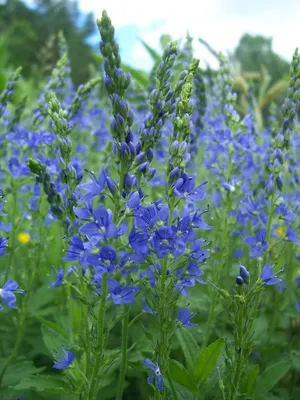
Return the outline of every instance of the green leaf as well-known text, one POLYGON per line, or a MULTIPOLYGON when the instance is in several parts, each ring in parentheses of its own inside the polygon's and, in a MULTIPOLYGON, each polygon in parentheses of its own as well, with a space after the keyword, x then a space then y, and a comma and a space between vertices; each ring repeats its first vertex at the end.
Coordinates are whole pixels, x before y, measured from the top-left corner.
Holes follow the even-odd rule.
POLYGON ((129 72, 134 80, 138 83, 143 86, 146 86, 149 82, 149 76, 147 72, 137 69, 134 68, 126 64, 123 64, 122 62, 122 67, 124 71, 125 72, 129 72))
POLYGON ((292 350, 290 354, 292 363, 293 364, 293 368, 297 370, 298 371, 300 371, 300 352, 296 350, 292 350))
POLYGON ((197 343, 191 331, 186 328, 182 327, 181 326, 178 330, 177 328, 176 334, 178 339, 185 358, 187 366, 188 371, 192 373, 194 369, 195 365, 200 353, 200 348, 197 343))
POLYGON ((172 41, 172 37, 168 34, 162 34, 160 37, 160 44, 163 49, 172 41))
POLYGON ((155 63, 158 62, 159 62, 160 58, 159 54, 150 46, 144 41, 141 38, 140 41, 149 54, 152 58, 155 63))
POLYGON ((214 342, 204 349, 200 355, 196 363, 193 374, 198 384, 200 384, 205 381, 210 374, 211 374, 215 367, 218 359, 223 349, 224 345, 224 338, 220 338, 214 342))
POLYGON ((30 311, 31 315, 35 317, 40 316, 42 312, 46 316, 45 311, 49 309, 49 314, 48 312, 49 316, 53 310, 53 301, 55 298, 55 294, 52 290, 48 290, 46 285, 41 287, 40 287, 32 298, 30 298, 28 308, 30 311))
POLYGON ((253 389, 255 385, 255 383, 257 379, 259 372, 260 369, 258 364, 257 364, 248 375, 246 390, 247 393, 250 394, 253 392, 253 389))
POLYGON ((40 317, 38 317, 38 320, 43 324, 42 329, 43 331, 43 326, 44 326, 52 330, 56 331, 59 335, 63 336, 66 340, 68 339, 68 335, 63 328, 56 323, 52 321, 49 321, 44 318, 40 317))
POLYGON ((38 392, 48 392, 58 394, 71 394, 75 391, 71 388, 68 383, 61 378, 49 375, 39 375, 33 376, 28 378, 22 379, 20 383, 12 387, 13 389, 22 391, 24 390, 28 390, 32 389, 38 392))
POLYGON ((61 334, 58 330, 50 328, 46 325, 42 325, 42 328, 41 326, 43 340, 45 344, 51 355, 52 356, 53 356, 53 352, 62 346, 66 348, 70 347, 69 346, 69 343, 66 337, 61 334))
POLYGON ((198 389, 196 384, 191 377, 188 372, 184 367, 184 366, 175 360, 171 360, 169 365, 169 369, 172 380, 185 388, 196 394, 198 393, 198 389))
POLYGON ((285 360, 276 363, 268 367, 259 377, 256 384, 254 394, 254 398, 256 394, 257 395, 265 394, 274 387, 279 380, 287 373, 291 366, 291 360, 285 360))
POLYGON ((17 364, 10 365, 7 370, 3 378, 3 382, 2 383, 3 387, 4 387, 16 384, 21 380, 25 378, 27 378, 31 375, 37 374, 45 369, 44 367, 40 368, 37 368, 32 361, 22 360, 18 359, 16 363, 17 364))
POLYGON ((2 92, 5 87, 6 81, 6 76, 4 72, 2 71, 0 71, 0 93, 2 92))

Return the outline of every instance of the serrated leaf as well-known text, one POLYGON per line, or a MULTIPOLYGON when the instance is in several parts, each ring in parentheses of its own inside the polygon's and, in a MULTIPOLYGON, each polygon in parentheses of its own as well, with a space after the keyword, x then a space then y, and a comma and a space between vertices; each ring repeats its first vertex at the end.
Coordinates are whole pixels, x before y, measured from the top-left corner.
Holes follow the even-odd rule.
POLYGON ((286 361, 281 361, 274 364, 268 367, 259 377, 255 386, 254 397, 257 393, 257 395, 265 394, 272 389, 281 378, 287 373, 291 366, 291 360, 284 360, 286 361))
POLYGON ((214 342, 204 349, 200 355, 196 363, 193 374, 198 384, 200 384, 205 381, 210 374, 211 374, 215 367, 218 359, 223 349, 224 345, 224 338, 220 338, 214 342))
POLYGON ((37 368, 32 361, 22 360, 19 359, 15 364, 9 366, 3 378, 2 384, 3 386, 4 387, 16 384, 21 380, 29 377, 29 376, 37 374, 41 372, 45 369, 44 367, 40 368, 37 368))
POLYGON ((34 390, 38 392, 45 392, 59 394, 71 394, 74 392, 67 382, 61 378, 49 375, 38 375, 27 378, 23 379, 20 383, 12 387, 13 389, 21 391, 26 390, 30 390, 30 389, 34 390))
POLYGON ((49 321, 41 317, 38 317, 38 319, 43 325, 52 330, 56 331, 59 335, 63 336, 66 340, 68 339, 68 335, 63 328, 56 323, 52 321, 49 321))
POLYGON ((48 314, 51 314, 51 310, 53 310, 53 301, 55 294, 45 286, 40 287, 42 288, 37 289, 35 296, 34 295, 31 299, 30 297, 28 308, 30 311, 31 315, 38 316, 43 312, 45 316, 45 310, 46 312, 48 307, 51 309, 48 314))
POLYGON ((176 334, 183 352, 186 362, 188 371, 193 373, 194 367, 195 365, 200 353, 200 348, 197 343, 191 331, 186 328, 182 327, 181 326, 178 330, 177 328, 176 334))
POLYGON ((187 389, 196 394, 198 393, 198 389, 196 384, 193 380, 193 379, 189 374, 182 364, 175 360, 171 360, 169 365, 169 369, 172 380, 173 381, 187 389))
POLYGON ((53 329, 43 324, 41 328, 43 340, 45 344, 51 355, 52 357, 54 352, 54 351, 58 350, 62 345, 66 348, 70 347, 69 346, 69 343, 66 337, 56 330, 53 329))

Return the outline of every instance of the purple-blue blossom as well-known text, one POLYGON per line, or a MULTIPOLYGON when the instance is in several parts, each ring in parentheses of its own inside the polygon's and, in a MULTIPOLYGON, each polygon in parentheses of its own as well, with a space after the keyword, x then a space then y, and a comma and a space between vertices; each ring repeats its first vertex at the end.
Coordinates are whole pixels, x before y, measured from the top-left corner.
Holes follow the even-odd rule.
MULTIPOLYGON (((25 290, 19 289, 19 286, 17 282, 13 280, 8 280, 3 286, 0 290, 0 301, 5 303, 9 308, 13 309, 17 309, 16 301, 16 297, 15 294, 25 294, 26 292, 25 290)), ((4 309, 3 308, 3 307, 0 302, 0 310, 4 309)))
POLYGON ((147 382, 151 385, 154 381, 156 387, 158 391, 163 391, 164 389, 164 383, 163 378, 161 373, 160 368, 158 364, 154 364, 148 357, 146 360, 145 358, 143 365, 147 368, 152 372, 150 376, 147 378, 147 382))

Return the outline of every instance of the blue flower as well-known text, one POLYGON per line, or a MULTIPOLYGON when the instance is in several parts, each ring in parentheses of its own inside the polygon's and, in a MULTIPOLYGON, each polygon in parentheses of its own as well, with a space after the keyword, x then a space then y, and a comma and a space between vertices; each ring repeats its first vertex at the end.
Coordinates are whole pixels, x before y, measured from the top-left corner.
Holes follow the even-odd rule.
POLYGON ((116 257, 116 253, 114 247, 111 245, 104 245, 101 250, 99 254, 92 254, 87 257, 87 262, 96 268, 101 267, 108 271, 110 273, 112 273, 114 269, 116 257))
POLYGON ((55 282, 51 283, 48 287, 49 288, 57 287, 61 286, 62 282, 63 284, 64 276, 64 272, 62 267, 60 267, 57 272, 57 278, 55 282))
POLYGON ((147 254, 149 250, 148 245, 149 236, 146 232, 140 231, 136 231, 134 224, 128 238, 129 242, 129 243, 134 251, 138 254, 143 254, 143 255, 147 254))
POLYGON ((176 247, 176 240, 177 238, 175 234, 177 229, 173 226, 163 226, 158 228, 154 235, 152 239, 152 245, 153 249, 156 253, 158 258, 162 258, 166 255, 175 251, 176 247))
POLYGON ((63 370, 69 368, 70 366, 73 362, 75 358, 75 352, 70 351, 66 352, 63 348, 64 356, 64 357, 62 361, 54 361, 53 369, 63 370))
POLYGON ((179 309, 178 314, 178 319, 180 323, 186 327, 193 327, 197 325, 192 323, 191 324, 190 319, 193 317, 189 309, 187 308, 183 308, 185 309, 179 309))
POLYGON ((206 196, 206 194, 204 190, 203 191, 203 186, 208 182, 205 182, 201 184, 195 188, 195 177, 193 176, 189 177, 185 172, 175 183, 174 188, 174 192, 175 196, 182 197, 193 202, 195 201, 199 201, 203 200, 206 196))
POLYGON ((192 276, 195 280, 202 284, 206 284, 206 282, 201 278, 204 274, 204 273, 200 268, 198 264, 198 262, 192 261, 190 261, 190 262, 187 269, 188 274, 192 276))
POLYGON ((95 245, 97 243, 101 240, 108 238, 114 238, 118 236, 118 230, 116 226, 112 221, 113 217, 111 210, 106 210, 101 203, 97 209, 93 211, 94 222, 88 222, 82 226, 79 230, 81 234, 93 237, 95 237, 91 239, 95 245))
POLYGON ((66 254, 62 259, 62 260, 67 261, 74 261, 78 259, 80 260, 80 262, 84 260, 85 246, 78 234, 76 235, 69 241, 69 246, 66 252, 66 254))
POLYGON ((154 205, 150 205, 145 207, 140 207, 136 210, 135 215, 135 226, 142 230, 146 230, 153 227, 156 223, 158 218, 158 211, 156 206, 154 205))
POLYGON ((250 257, 255 258, 261 257, 268 247, 268 243, 266 241, 266 231, 264 228, 256 232, 255 236, 250 236, 246 238, 245 239, 245 243, 251 247, 250 252, 250 257))
POLYGON ((134 303, 135 299, 135 295, 139 292, 139 288, 132 286, 123 286, 117 281, 113 279, 109 278, 108 281, 108 289, 114 304, 130 304, 134 303))
POLYGON ((182 274, 182 270, 177 270, 176 273, 177 277, 178 275, 179 277, 178 283, 177 281, 176 287, 180 292, 183 296, 188 297, 189 295, 188 290, 185 288, 194 287, 195 285, 195 280, 193 277, 189 276, 180 276, 182 274))
POLYGON ((155 379, 155 384, 156 388, 160 391, 163 391, 164 387, 164 384, 162 375, 158 364, 155 364, 148 358, 144 360, 144 366, 152 371, 152 374, 147 378, 147 382, 150 384, 152 384, 155 379))
POLYGON ((6 252, 5 251, 8 243, 8 239, 6 238, 4 238, 0 237, 0 256, 5 256, 6 254, 6 252))
POLYGON ((102 169, 100 173, 99 178, 97 179, 94 173, 90 172, 90 177, 91 177, 93 181, 89 183, 82 184, 80 187, 86 191, 89 192, 83 196, 80 200, 80 203, 86 202, 86 201, 91 199, 95 196, 100 195, 105 187, 106 183, 106 175, 104 170, 102 169))
MULTIPOLYGON (((18 289, 18 285, 19 286, 17 282, 12 280, 8 280, 0 290, 0 300, 4 300, 3 301, 9 308, 13 309, 17 309, 16 302, 16 298, 15 293, 24 294, 26 293, 26 291, 21 289, 18 289)), ((3 308, 1 304, 0 305, 0 310, 4 309, 3 308)))
POLYGON ((300 243, 298 239, 298 235, 296 234, 295 230, 293 230, 291 226, 288 226, 287 232, 286 234, 286 238, 287 240, 292 242, 293 243, 298 246, 300 245, 300 243))
POLYGON ((277 278, 277 277, 273 272, 273 267, 271 264, 267 264, 267 265, 263 267, 260 278, 266 285, 273 285, 278 283, 282 281, 282 279, 277 278))

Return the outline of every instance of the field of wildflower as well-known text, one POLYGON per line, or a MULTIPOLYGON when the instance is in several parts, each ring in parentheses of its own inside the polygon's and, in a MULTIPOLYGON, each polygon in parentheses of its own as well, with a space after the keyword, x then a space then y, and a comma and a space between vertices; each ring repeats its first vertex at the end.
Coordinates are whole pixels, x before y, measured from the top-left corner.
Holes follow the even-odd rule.
POLYGON ((0 400, 168 400, 300 399, 300 253, 299 249, 300 161, 300 56, 297 49, 292 57, 288 89, 282 108, 273 104, 263 124, 258 120, 254 101, 249 100, 245 116, 238 112, 239 93, 234 90, 230 64, 224 55, 219 54, 220 70, 208 75, 193 56, 191 37, 181 44, 169 42, 149 75, 123 67, 111 20, 105 11, 98 23, 100 38, 99 69, 91 81, 74 89, 71 80, 67 46, 63 34, 59 35, 60 59, 39 96, 29 101, 19 87, 21 68, 12 74, 0 96, 1 163, 0 222, 0 400))

